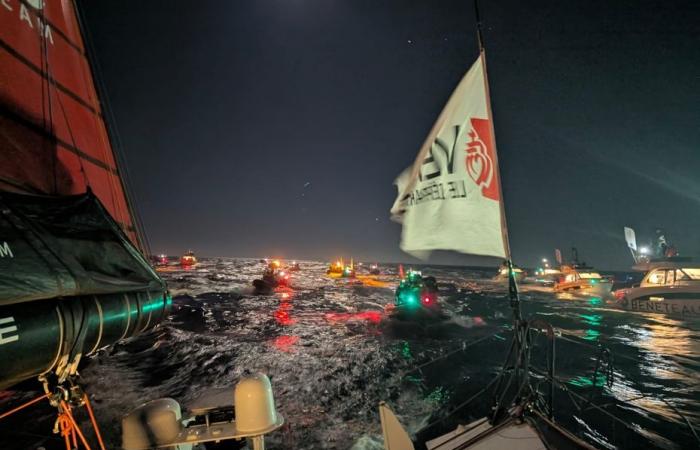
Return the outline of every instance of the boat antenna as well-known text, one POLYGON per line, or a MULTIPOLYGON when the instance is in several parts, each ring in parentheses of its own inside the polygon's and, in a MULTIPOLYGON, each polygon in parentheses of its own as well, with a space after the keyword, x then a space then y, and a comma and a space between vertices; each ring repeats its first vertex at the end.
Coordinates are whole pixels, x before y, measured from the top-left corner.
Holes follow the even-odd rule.
POLYGON ((482 32, 482 24, 479 11, 478 0, 474 0, 475 18, 476 21, 477 39, 480 53, 484 51, 484 42, 482 32))

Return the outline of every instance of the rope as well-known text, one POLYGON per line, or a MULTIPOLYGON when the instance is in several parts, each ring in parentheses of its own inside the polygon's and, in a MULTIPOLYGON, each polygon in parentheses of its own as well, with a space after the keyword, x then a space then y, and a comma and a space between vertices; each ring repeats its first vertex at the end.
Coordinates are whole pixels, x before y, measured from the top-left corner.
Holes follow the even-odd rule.
POLYGON ((101 435, 99 427, 95 418, 94 413, 89 400, 87 393, 84 393, 83 400, 87 410, 100 447, 101 450, 105 450, 105 446, 101 435))
MULTIPOLYGON (((75 420, 71 412, 70 405, 63 399, 60 404, 60 410, 62 410, 59 414, 59 422, 65 424, 66 418, 69 423, 68 429, 73 437, 73 442, 75 447, 77 447, 77 441, 76 443, 75 433, 79 437, 81 442, 86 450, 92 450, 75 420)), ((66 450, 71 450, 68 446, 66 450)))
MULTIPOLYGON (((53 133, 55 141, 55 132, 53 129, 53 114, 51 90, 52 84, 62 114, 73 146, 77 148, 76 142, 69 119, 57 88, 56 82, 51 73, 48 50, 44 28, 39 32, 42 55, 42 68, 46 70, 47 99, 48 103, 49 125, 47 131, 53 133)), ((53 153, 53 159, 54 193, 58 194, 57 175, 57 147, 53 153)), ((81 173, 86 187, 90 186, 88 178, 83 164, 82 157, 78 155, 78 159, 81 173)), ((41 27, 48 27, 43 10, 36 13, 40 19, 41 27)), ((43 82, 42 84, 42 98, 43 96, 43 82)), ((42 110, 44 109, 43 100, 42 102, 42 110)))
MULTIPOLYGON (((41 85, 42 111, 43 125, 45 130, 50 133, 53 133, 53 117, 51 93, 51 77, 49 68, 48 47, 46 44, 45 27, 47 26, 43 10, 40 10, 37 14, 39 21, 39 37, 41 64, 40 67, 41 71, 46 71, 46 97, 44 88, 43 75, 41 85)), ((53 180, 53 192, 57 194, 57 151, 52 151, 51 159, 53 180)), ((53 150, 49 147, 49 151, 53 150)))
MULTIPOLYGON (((107 134, 108 144, 111 149, 117 170, 119 174, 117 177, 120 183, 126 204, 126 215, 131 220, 137 242, 137 246, 142 253, 151 254, 150 244, 141 215, 135 206, 138 199, 130 183, 130 178, 127 161, 123 151, 123 147, 114 114, 112 110, 107 90, 102 78, 100 65, 94 49, 89 27, 86 26, 82 11, 74 2, 74 8, 81 33, 85 36, 84 43, 93 82, 98 95, 98 101, 103 113, 102 122, 107 134)), ((129 230, 124 230, 126 234, 130 236, 129 230)), ((110 182, 114 182, 110 175, 110 182)))
POLYGON ((501 332, 495 332, 495 333, 485 336, 469 343, 463 341, 461 346, 447 353, 428 361, 413 368, 402 372, 400 377, 403 377, 411 373, 418 371, 427 366, 434 364, 434 363, 447 358, 457 353, 464 351, 469 348, 482 342, 495 336, 501 332))
POLYGON ((487 392, 491 386, 495 383, 498 377, 494 377, 489 383, 488 385, 466 400, 458 405, 454 408, 446 413, 446 415, 436 420, 421 428, 416 434, 417 434, 443 421, 455 413, 469 404, 477 398, 487 392))
POLYGON ((0 419, 3 419, 13 414, 42 400, 48 397, 48 394, 43 394, 38 397, 23 404, 15 408, 4 413, 0 414, 0 419))
MULTIPOLYGON (((10 416, 42 400, 47 399, 56 407, 58 412, 54 427, 54 433, 60 434, 63 438, 66 450, 77 450, 79 441, 86 450, 92 450, 84 434, 73 416, 70 404, 63 396, 68 395, 64 389, 59 387, 60 394, 53 394, 46 393, 20 405, 19 406, 0 415, 0 419, 10 416)), ((100 450, 106 450, 104 442, 90 402, 87 394, 83 392, 81 399, 86 408, 96 437, 98 441, 100 450)))

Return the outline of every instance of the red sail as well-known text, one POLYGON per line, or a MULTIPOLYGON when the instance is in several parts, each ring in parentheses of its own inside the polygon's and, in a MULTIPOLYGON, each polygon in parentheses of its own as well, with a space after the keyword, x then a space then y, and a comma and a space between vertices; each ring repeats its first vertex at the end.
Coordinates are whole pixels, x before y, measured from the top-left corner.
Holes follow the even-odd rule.
POLYGON ((23 192, 62 195, 84 193, 89 186, 135 244, 140 247, 134 223, 105 124, 80 30, 74 3, 70 0, 1 0, 0 5, 0 189, 23 192))

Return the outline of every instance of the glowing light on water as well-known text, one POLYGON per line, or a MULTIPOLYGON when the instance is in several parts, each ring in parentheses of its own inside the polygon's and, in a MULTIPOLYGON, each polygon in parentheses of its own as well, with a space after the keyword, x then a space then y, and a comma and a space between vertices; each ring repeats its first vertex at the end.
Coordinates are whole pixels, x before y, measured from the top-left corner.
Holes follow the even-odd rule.
POLYGON ((300 339, 299 336, 289 335, 282 335, 274 339, 270 344, 276 349, 283 352, 291 352, 295 344, 297 344, 300 339))

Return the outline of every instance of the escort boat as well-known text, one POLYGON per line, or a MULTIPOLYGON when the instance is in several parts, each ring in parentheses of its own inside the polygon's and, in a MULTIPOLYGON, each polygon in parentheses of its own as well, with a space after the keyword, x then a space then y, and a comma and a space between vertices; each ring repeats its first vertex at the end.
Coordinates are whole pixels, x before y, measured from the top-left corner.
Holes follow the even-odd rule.
POLYGON ((267 295, 273 292, 274 289, 281 286, 288 286, 290 278, 290 275, 287 271, 279 269, 280 265, 279 261, 274 260, 268 264, 264 271, 261 279, 254 280, 252 284, 255 288, 256 294, 263 295, 267 295))
POLYGON ((413 319, 426 317, 431 318, 442 318, 441 310, 438 300, 438 290, 437 283, 434 277, 423 277, 420 271, 409 270, 406 275, 400 282, 395 291, 395 299, 394 304, 389 306, 386 311, 390 314, 392 318, 405 319, 413 319))
POLYGON ((574 292, 583 293, 590 295, 603 297, 608 295, 612 291, 613 282, 608 278, 603 277, 592 267, 584 265, 575 264, 571 265, 563 265, 561 268, 561 275, 558 280, 554 283, 554 292, 574 292))
POLYGON ((189 250, 191 251, 186 252, 180 259, 180 265, 186 267, 193 266, 197 264, 197 259, 193 251, 189 250))
MULTIPOLYGON (((508 281, 509 277, 509 270, 507 264, 503 263, 499 268, 498 274, 495 276, 495 280, 500 281, 508 281)), ((524 270, 514 264, 512 268, 514 278, 518 282, 522 282, 527 274, 524 270)))
POLYGON ((621 289, 614 292, 616 306, 626 310, 663 313, 673 315, 692 317, 700 317, 700 263, 694 262, 689 258, 674 257, 635 265, 632 269, 645 271, 646 273, 640 284, 631 288, 621 289))
POLYGON ((342 259, 330 265, 326 272, 331 278, 355 278, 356 273, 352 259, 350 265, 345 265, 342 259))

